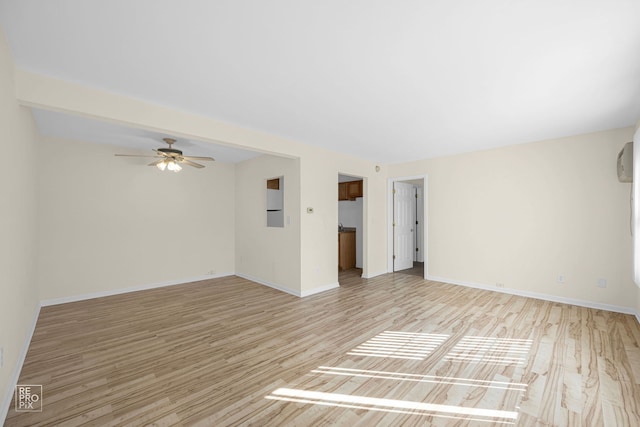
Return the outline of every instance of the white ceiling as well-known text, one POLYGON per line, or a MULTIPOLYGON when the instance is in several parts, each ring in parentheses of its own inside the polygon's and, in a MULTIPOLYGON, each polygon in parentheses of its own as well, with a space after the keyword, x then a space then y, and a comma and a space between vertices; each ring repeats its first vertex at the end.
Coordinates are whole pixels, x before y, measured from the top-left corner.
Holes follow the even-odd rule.
POLYGON ((381 162, 400 162, 633 125, 640 115, 640 0, 321 0, 135 0, 0 0, 0 27, 5 32, 18 67, 210 117, 381 162))
POLYGON ((107 144, 141 151, 151 155, 155 154, 150 150, 168 146, 162 139, 168 137, 176 139, 175 148, 183 151, 184 155, 197 156, 209 156, 220 162, 227 163, 235 163, 250 159, 261 155, 261 153, 238 149, 227 146, 177 137, 171 135, 117 125, 92 119, 39 109, 32 109, 35 121, 41 134, 45 136, 60 138, 65 138, 101 144, 107 144))

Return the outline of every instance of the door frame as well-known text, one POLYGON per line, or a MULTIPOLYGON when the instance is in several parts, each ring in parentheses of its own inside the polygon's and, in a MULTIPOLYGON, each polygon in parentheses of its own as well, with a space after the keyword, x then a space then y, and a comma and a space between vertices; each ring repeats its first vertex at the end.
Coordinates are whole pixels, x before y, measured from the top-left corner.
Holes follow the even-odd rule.
POLYGON ((393 264, 393 249, 394 241, 393 218, 394 201, 393 192, 393 183, 398 182, 417 180, 423 180, 423 215, 421 231, 423 235, 424 278, 426 279, 428 275, 428 221, 428 177, 425 173, 424 175, 417 175, 392 178, 388 178, 387 183, 387 260, 387 273, 394 273, 393 264))
MULTIPOLYGON (((362 250, 362 272, 361 277, 368 278, 369 265, 368 260, 368 234, 369 230, 367 218, 368 218, 368 177, 362 175, 357 173, 346 172, 341 169, 337 173, 336 177, 339 185, 341 175, 353 178, 363 181, 362 221, 362 229, 360 235, 362 250)), ((336 229, 339 222, 339 204, 338 185, 336 185, 336 194, 335 198, 336 202, 336 229)), ((337 267, 338 259, 336 255, 336 271, 338 271, 337 267)), ((356 245, 358 243, 356 239, 356 245)))

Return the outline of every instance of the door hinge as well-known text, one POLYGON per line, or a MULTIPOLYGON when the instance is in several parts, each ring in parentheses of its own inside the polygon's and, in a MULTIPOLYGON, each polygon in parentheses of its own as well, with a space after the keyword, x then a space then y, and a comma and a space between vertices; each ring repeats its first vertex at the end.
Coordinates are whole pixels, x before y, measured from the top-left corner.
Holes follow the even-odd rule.
POLYGON ((416 248, 416 252, 420 251, 419 250, 419 248, 416 248))
POLYGON ((393 188, 393 194, 397 193, 396 192, 395 188, 394 190, 393 188))
POLYGON ((415 195, 416 200, 418 197, 417 192, 415 195))
POLYGON ((416 223, 417 226, 419 223, 419 221, 414 222, 416 223))
POLYGON ((396 225, 395 221, 394 223, 393 221, 392 226, 395 227, 396 225))
POLYGON ((393 257, 394 261, 396 258, 396 256, 394 254, 393 257))

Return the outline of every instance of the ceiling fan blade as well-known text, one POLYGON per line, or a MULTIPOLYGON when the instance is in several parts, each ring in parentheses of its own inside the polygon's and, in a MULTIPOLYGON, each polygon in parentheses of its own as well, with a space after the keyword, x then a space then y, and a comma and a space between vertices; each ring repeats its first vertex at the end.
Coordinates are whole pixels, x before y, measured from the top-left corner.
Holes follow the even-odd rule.
POLYGON ((204 168, 205 166, 185 159, 184 157, 180 162, 197 168, 204 168))
POLYGON ((209 161, 215 161, 215 159, 211 157, 189 156, 183 156, 181 150, 172 148, 172 144, 176 141, 172 139, 166 138, 164 140, 169 144, 169 148, 165 148, 153 149, 155 155, 122 154, 115 154, 115 156, 132 157, 138 157, 155 158, 160 160, 151 162, 148 166, 156 166, 160 167, 164 170, 163 166, 173 170, 171 167, 177 167, 179 171, 178 163, 182 163, 197 168, 204 168, 205 166, 190 160, 209 161))
POLYGON ((157 153, 159 155, 165 158, 171 158, 176 157, 170 153, 166 153, 155 149, 153 151, 157 153))
POLYGON ((215 161, 215 159, 211 157, 207 157, 191 156, 181 156, 185 159, 193 160, 208 161, 215 161))
POLYGON ((144 155, 126 154, 114 154, 114 156, 125 157, 140 157, 155 158, 159 156, 148 155, 144 155))

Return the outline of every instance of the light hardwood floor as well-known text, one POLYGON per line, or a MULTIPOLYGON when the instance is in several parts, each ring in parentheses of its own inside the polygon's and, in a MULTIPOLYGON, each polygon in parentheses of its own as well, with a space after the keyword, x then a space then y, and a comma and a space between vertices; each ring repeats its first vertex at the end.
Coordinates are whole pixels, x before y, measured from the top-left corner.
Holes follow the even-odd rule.
POLYGON ((341 425, 350 426, 397 425, 640 426, 640 325, 631 316, 427 281, 415 276, 396 273, 366 280, 351 272, 341 275, 341 288, 302 299, 236 277, 232 277, 42 308, 19 384, 43 384, 43 412, 17 414, 12 408, 5 423, 10 426, 53 425, 117 425, 284 426, 341 425))

